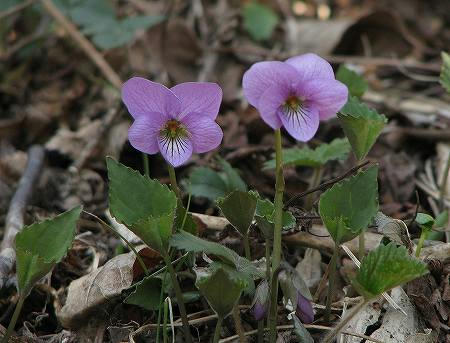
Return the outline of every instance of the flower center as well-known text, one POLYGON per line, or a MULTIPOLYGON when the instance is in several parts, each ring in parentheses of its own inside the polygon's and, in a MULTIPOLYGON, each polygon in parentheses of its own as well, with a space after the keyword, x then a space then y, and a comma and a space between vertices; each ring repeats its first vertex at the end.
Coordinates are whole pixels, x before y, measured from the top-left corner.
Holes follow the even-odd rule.
POLYGON ((309 117, 308 112, 306 112, 305 99, 302 98, 295 95, 290 95, 285 101, 282 105, 282 111, 289 121, 297 122, 298 125, 300 125, 300 118, 306 123, 306 118, 304 117, 309 117))
POLYGON ((167 121, 164 127, 160 131, 161 143, 167 154, 174 156, 175 154, 179 154, 187 149, 187 143, 186 141, 189 136, 189 133, 182 123, 174 119, 170 119, 172 120, 167 121))

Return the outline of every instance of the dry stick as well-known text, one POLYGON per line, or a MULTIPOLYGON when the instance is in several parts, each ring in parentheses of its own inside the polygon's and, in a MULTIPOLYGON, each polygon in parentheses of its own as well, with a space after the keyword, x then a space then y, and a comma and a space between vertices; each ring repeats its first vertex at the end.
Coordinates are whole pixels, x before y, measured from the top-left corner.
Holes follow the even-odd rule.
POLYGON ((30 5, 34 3, 35 0, 27 0, 15 6, 11 7, 4 11, 0 12, 0 20, 7 17, 12 15, 24 9, 30 5))
POLYGON ((287 208, 290 204, 303 197, 309 194, 326 189, 338 182, 355 173, 360 169, 370 163, 372 162, 368 161, 365 161, 365 162, 358 165, 352 168, 342 175, 332 179, 306 191, 296 195, 287 201, 284 207, 285 208, 287 208))
POLYGON ((68 33, 77 43, 81 48, 93 61, 102 72, 111 84, 112 84, 118 89, 120 89, 122 85, 122 81, 118 75, 111 67, 97 50, 90 42, 90 41, 83 36, 73 23, 69 21, 53 3, 51 0, 42 0, 42 4, 47 11, 68 33))
POLYGON ((15 263, 16 257, 14 247, 14 243, 16 235, 21 230, 24 225, 24 219, 26 208, 32 196, 34 186, 36 185, 39 178, 44 161, 45 152, 42 146, 34 145, 28 151, 28 161, 24 172, 21 178, 17 189, 11 201, 9 209, 7 214, 3 239, 0 248, 0 290, 4 286, 15 263))

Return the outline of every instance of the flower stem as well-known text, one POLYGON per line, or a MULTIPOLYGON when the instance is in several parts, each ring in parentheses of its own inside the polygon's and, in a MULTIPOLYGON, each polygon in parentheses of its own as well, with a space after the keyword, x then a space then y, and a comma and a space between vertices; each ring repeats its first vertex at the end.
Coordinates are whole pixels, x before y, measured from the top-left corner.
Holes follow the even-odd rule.
POLYGON ((167 271, 166 271, 163 276, 161 287, 159 302, 158 310, 157 323, 156 342, 159 343, 160 330, 161 326, 160 327, 161 322, 163 297, 164 293, 165 284, 166 276, 167 271))
POLYGON ((192 343, 192 340, 189 328, 189 324, 187 316, 186 308, 184 303, 181 289, 174 269, 171 262, 170 258, 168 254, 164 254, 163 258, 164 258, 167 268, 167 269, 170 274, 178 305, 183 326, 185 337, 187 343, 192 343))
POLYGON ((223 319, 223 317, 219 316, 218 315, 218 319, 216 325, 213 341, 213 343, 218 343, 220 338, 221 331, 223 319))
POLYGON ((145 176, 150 177, 149 174, 149 164, 148 155, 146 153, 142 153, 143 163, 144 170, 145 176))
POLYGON ((330 318, 331 310, 331 305, 334 293, 336 274, 336 269, 337 261, 339 254, 338 246, 335 243, 334 251, 330 262, 329 269, 329 275, 328 292, 326 301, 325 320, 327 322, 329 322, 330 318))
POLYGON ((180 202, 181 201, 182 201, 181 193, 177 183, 177 181, 174 167, 172 165, 168 164, 168 169, 171 186, 172 189, 175 193, 180 202))
POLYGON ((3 343, 7 343, 9 340, 9 338, 13 331, 20 313, 24 303, 25 297, 24 295, 20 295, 14 312, 10 322, 6 333, 1 342, 3 343))
POLYGON ((277 309, 278 285, 278 279, 274 279, 275 273, 280 264, 281 256, 281 240, 282 220, 283 198, 284 187, 285 187, 283 174, 282 159, 282 154, 281 133, 280 129, 275 129, 275 143, 276 165, 276 177, 274 207, 274 235, 272 255, 272 276, 271 299, 269 317, 270 338, 269 342, 274 343, 276 339, 277 309))
POLYGON ((352 318, 370 301, 366 299, 363 299, 362 301, 350 310, 350 311, 332 331, 326 336, 322 342, 323 343, 331 343, 335 337, 337 335, 338 335, 341 330, 345 328, 345 327, 352 318))
POLYGON ((418 258, 420 255, 421 250, 423 246, 425 240, 428 235, 428 230, 426 230, 422 228, 421 234, 416 248, 415 256, 418 258))
POLYGON ((243 235, 243 241, 244 245, 245 253, 246 258, 251 261, 251 252, 250 247, 248 234, 244 234, 246 235, 243 235))
POLYGON ((365 255, 365 230, 363 230, 359 235, 359 240, 358 251, 359 259, 361 262, 365 255))
POLYGON ((267 282, 271 281, 270 280, 271 274, 271 243, 269 239, 266 239, 265 242, 265 249, 266 267, 266 274, 267 282))
POLYGON ((166 343, 168 342, 167 326, 168 318, 168 303, 166 300, 164 303, 164 312, 163 329, 163 342, 166 343))
POLYGON ((239 342, 242 343, 246 343, 247 341, 244 330, 242 326, 242 325, 239 312, 238 304, 237 304, 233 307, 232 314, 235 325, 236 331, 239 337, 239 342))
POLYGON ((264 323, 264 319, 263 319, 259 321, 258 320, 258 325, 257 329, 258 331, 257 338, 257 342, 260 343, 264 343, 264 330, 265 332, 264 323))

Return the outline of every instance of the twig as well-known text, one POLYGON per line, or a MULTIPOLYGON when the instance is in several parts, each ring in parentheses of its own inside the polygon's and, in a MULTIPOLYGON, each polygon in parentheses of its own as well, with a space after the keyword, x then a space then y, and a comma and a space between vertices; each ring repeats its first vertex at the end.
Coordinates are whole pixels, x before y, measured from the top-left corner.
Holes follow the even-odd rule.
POLYGON ((120 89, 122 85, 122 81, 118 74, 117 74, 103 57, 92 44, 89 40, 84 37, 72 22, 69 21, 53 3, 51 0, 42 0, 42 4, 47 11, 68 33, 77 43, 80 47, 93 61, 102 72, 108 80, 115 88, 120 89))
POLYGON ((9 16, 24 9, 30 5, 34 3, 35 0, 27 0, 15 6, 11 7, 4 11, 0 12, 0 20, 9 16))
POLYGON ((17 189, 11 201, 9 209, 7 214, 3 239, 0 246, 0 290, 4 286, 12 269, 16 259, 14 247, 14 243, 16 235, 21 230, 24 225, 24 218, 27 206, 32 196, 34 186, 36 185, 39 178, 44 161, 45 152, 42 146, 34 145, 28 151, 28 161, 24 172, 21 178, 17 189))
POLYGON ((291 204, 297 200, 307 195, 318 191, 322 191, 328 188, 334 184, 357 172, 358 170, 367 165, 371 162, 369 161, 365 161, 365 162, 356 166, 352 168, 342 175, 332 179, 306 191, 294 196, 285 203, 284 208, 286 208, 291 204))

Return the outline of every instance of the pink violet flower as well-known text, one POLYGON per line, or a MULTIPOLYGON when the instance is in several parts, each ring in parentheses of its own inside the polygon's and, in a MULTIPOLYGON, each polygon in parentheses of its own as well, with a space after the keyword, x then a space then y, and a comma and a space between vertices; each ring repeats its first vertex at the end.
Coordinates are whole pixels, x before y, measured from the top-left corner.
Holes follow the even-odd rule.
POLYGON ((336 80, 331 65, 324 59, 312 53, 309 53, 290 58, 284 62, 276 61, 257 62, 243 75, 243 88, 244 94, 250 104, 257 108, 265 122, 274 129, 278 129, 283 126, 291 136, 300 141, 308 141, 314 136, 318 129, 319 121, 331 118, 338 112, 347 101, 348 93, 347 86, 336 80))
POLYGON ((222 98, 222 90, 217 84, 204 82, 189 82, 179 84, 169 89, 162 85, 140 77, 133 77, 124 83, 122 90, 122 99, 134 120, 129 130, 128 137, 132 146, 142 152, 149 154, 161 153, 165 160, 174 167, 180 166, 188 160, 193 153, 203 153, 215 149, 221 142, 224 133, 215 121, 218 113, 222 98))

